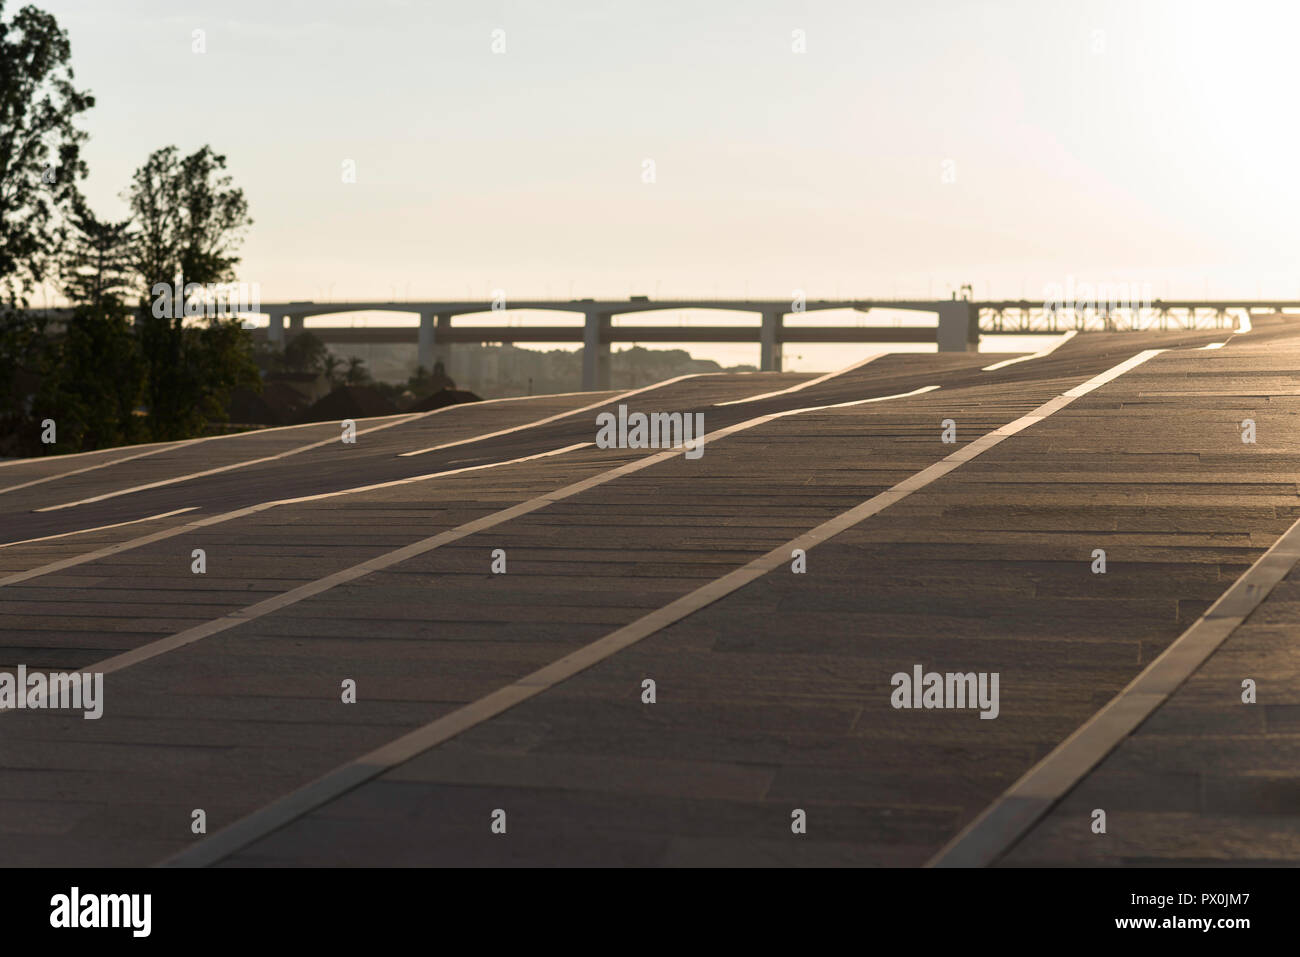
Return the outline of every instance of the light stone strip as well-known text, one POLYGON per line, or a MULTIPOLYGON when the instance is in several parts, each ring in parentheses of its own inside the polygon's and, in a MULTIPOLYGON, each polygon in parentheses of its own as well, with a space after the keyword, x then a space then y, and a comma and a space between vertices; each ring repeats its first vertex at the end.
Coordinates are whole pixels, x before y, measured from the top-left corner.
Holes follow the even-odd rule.
POLYGON ((779 390, 739 399, 715 403, 715 407, 735 405, 758 401, 786 395, 806 389, 860 368, 887 354, 885 353, 875 353, 858 362, 841 369, 801 383, 796 384, 785 389, 779 390))
POLYGON ((31 539, 11 542, 0 543, 0 548, 5 548, 20 545, 37 543, 82 534, 113 529, 129 525, 142 523, 165 518, 195 510, 195 505, 147 517, 85 529, 80 529, 31 539))

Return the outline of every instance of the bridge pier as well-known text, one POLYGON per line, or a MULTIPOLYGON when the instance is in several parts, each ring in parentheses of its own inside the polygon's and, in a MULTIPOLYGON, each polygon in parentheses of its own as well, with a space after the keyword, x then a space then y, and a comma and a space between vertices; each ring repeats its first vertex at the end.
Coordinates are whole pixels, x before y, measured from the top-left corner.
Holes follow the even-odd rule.
POLYGON ((448 341, 451 328, 452 315, 447 313, 437 313, 429 311, 421 311, 419 318, 417 365, 431 372, 438 361, 442 362, 446 373, 451 376, 451 345, 448 341))
POLYGON ((608 332, 612 324, 610 313, 586 312, 585 316, 582 367, 582 391, 608 390, 610 381, 610 348, 608 332))
POLYGON ((434 344, 434 363, 441 361, 447 374, 451 376, 452 358, 452 346, 450 340, 450 335, 453 315, 449 313, 442 313, 437 316, 436 330, 434 344))
POLYGON ((943 302, 938 304, 939 319, 937 333, 938 352, 969 352, 978 351, 979 338, 978 309, 972 302, 960 300, 951 302, 943 302))
POLYGON ((290 315, 290 323, 289 330, 291 338, 303 332, 304 330, 305 316, 301 315, 290 315))
POLYGON ((782 335, 784 312, 764 311, 762 317, 760 340, 760 371, 782 372, 782 335))
POLYGON ((420 339, 419 364, 430 372, 441 361, 443 371, 453 378, 451 371, 451 332, 451 312, 420 312, 420 339))
POLYGON ((429 312, 420 312, 419 319, 417 359, 417 365, 426 370, 432 370, 434 360, 433 353, 435 338, 435 329, 434 325, 436 314, 429 312))
POLYGON ((274 313, 269 314, 267 338, 269 343, 276 348, 283 346, 285 336, 284 323, 285 316, 283 314, 274 313))

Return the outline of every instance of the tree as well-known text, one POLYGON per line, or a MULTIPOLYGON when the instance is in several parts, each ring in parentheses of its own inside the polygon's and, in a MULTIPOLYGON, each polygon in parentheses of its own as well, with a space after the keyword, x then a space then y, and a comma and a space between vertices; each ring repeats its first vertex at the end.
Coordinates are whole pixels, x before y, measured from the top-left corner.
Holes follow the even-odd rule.
POLYGON ((186 435, 198 434, 211 422, 221 422, 227 419, 230 395, 236 388, 260 392, 263 385, 254 361, 252 340, 237 321, 214 320, 199 327, 186 328, 184 353, 189 364, 187 371, 194 405, 181 420, 181 426, 186 435))
POLYGON ((135 410, 143 390, 144 368, 138 341, 129 324, 124 299, 134 287, 130 222, 102 222, 79 199, 69 217, 69 239, 61 264, 64 293, 76 308, 58 345, 58 364, 42 383, 39 398, 44 407, 57 409, 59 417, 58 449, 79 450, 108 447, 142 439, 144 430, 135 410))
POLYGON ((40 411, 58 422, 56 451, 77 451, 111 447, 146 439, 144 425, 134 411, 142 392, 144 368, 138 345, 120 303, 78 306, 57 344, 57 361, 42 380, 36 397, 40 411))
MULTIPOLYGON (((234 187, 225 171, 225 158, 206 146, 182 159, 173 145, 154 152, 136 173, 126 194, 135 218, 135 268, 146 290, 176 281, 201 284, 231 282, 243 230, 252 223, 242 190, 234 187)), ((138 328, 147 374, 146 398, 152 435, 159 439, 181 438, 202 428, 207 417, 222 419, 231 389, 243 384, 255 389, 260 387, 249 338, 236 320, 209 319, 202 326, 185 327, 181 289, 168 310, 159 302, 143 303, 138 328)))
MULTIPOLYGON (((14 303, 47 277, 61 243, 61 213, 70 208, 78 194, 76 182, 86 176, 87 169, 80 155, 80 144, 87 135, 73 125, 77 116, 94 105, 94 97, 73 87, 69 40, 52 15, 26 5, 7 23, 0 19, 0 298, 14 303)), ((4 0, 0 0, 0 17, 3 13, 4 0)))
POLYGON ((38 414, 40 403, 37 394, 46 376, 58 366, 56 342, 47 330, 48 319, 42 315, 23 314, 6 304, 0 304, 0 456, 25 456, 35 454, 41 450, 34 427, 45 416, 38 414))
POLYGON ((421 399, 443 389, 455 389, 455 382, 447 375, 442 360, 436 360, 432 372, 422 366, 418 366, 415 371, 408 379, 407 387, 417 399, 421 399))
POLYGON ((322 363, 322 370, 327 382, 332 388, 341 385, 343 377, 339 370, 343 365, 343 360, 338 356, 327 351, 322 363))
POLYGON ((356 356, 350 356, 347 361, 347 366, 343 378, 345 385, 365 385, 372 381, 371 375, 365 367, 364 360, 356 356))
POLYGON ((134 237, 130 220, 113 223, 99 220, 83 203, 79 202, 69 217, 70 235, 61 263, 63 292, 71 302, 98 308, 110 302, 120 307, 137 285, 134 264, 134 237))
POLYGON ((323 341, 309 331, 305 331, 292 338, 284 348, 280 361, 281 366, 286 372, 305 373, 320 373, 324 371, 326 358, 328 351, 323 341))
POLYGON ((52 15, 26 5, 7 23, 3 18, 5 0, 0 0, 0 312, 0 454, 30 454, 40 448, 32 429, 42 418, 49 394, 44 382, 59 368, 60 348, 47 317, 21 313, 14 307, 25 303, 28 291, 46 279, 56 263, 63 233, 62 215, 78 197, 76 182, 87 174, 78 146, 87 136, 73 124, 77 116, 95 104, 92 96, 73 87, 69 40, 52 15))
POLYGON ((225 174, 226 158, 206 146, 183 159, 174 145, 155 151, 135 173, 127 194, 139 232, 136 247, 136 267, 147 288, 159 283, 169 283, 181 275, 186 283, 218 283, 231 281, 239 259, 235 252, 246 228, 252 224, 243 191, 232 186, 232 179, 225 174))

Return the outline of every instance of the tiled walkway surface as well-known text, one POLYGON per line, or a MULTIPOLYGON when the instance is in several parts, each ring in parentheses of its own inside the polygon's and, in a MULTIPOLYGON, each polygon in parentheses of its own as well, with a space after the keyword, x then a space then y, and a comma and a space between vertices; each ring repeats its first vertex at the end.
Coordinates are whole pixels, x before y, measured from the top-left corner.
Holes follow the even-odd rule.
MULTIPOLYGON (((44 539, 0 548, 0 668, 57 671, 106 666, 103 718, 45 709, 0 713, 0 859, 9 864, 149 864, 207 847, 223 865, 626 864, 922 864, 1174 642, 1297 518, 1300 329, 1261 320, 1253 333, 1206 352, 1224 333, 1080 335, 1049 356, 984 373, 989 356, 890 356, 798 392, 745 404, 715 405, 808 381, 799 375, 691 377, 624 399, 605 393, 457 407, 426 418, 362 421, 356 446, 333 443, 268 458, 330 437, 336 425, 183 446, 61 479, 46 460, 0 467, 0 543, 44 539), (703 412, 710 438, 701 457, 592 446, 596 415, 622 404, 644 412, 703 412), (892 677, 922 671, 999 674, 998 718, 982 721, 978 709, 895 709, 892 677), (789 560, 738 585, 729 576, 875 498, 880 507, 789 560), (464 727, 390 766, 367 765, 377 748, 466 714, 464 727), (1165 349, 1068 403, 1057 398, 1146 349, 1165 349), (292 808, 273 830, 217 833, 280 801, 292 808), (32 511, 161 481, 168 484, 54 511, 32 511), (645 632, 612 653, 590 651, 632 626, 645 632), (494 694, 536 684, 501 710, 494 694), (207 476, 184 476, 242 460, 251 464, 207 476), (191 831, 194 810, 205 811, 207 834, 191 831), (1240 440, 1246 418, 1255 421, 1257 443, 1240 440)), ((1297 665, 1285 629, 1293 585, 1286 582, 1192 679, 1006 856, 1004 864, 1295 858, 1297 665), (1110 807, 1108 835, 1089 833, 1088 810, 1110 807), (1241 679, 1257 679, 1259 704, 1241 704, 1241 679)), ((102 458, 68 459, 68 472, 102 458)))

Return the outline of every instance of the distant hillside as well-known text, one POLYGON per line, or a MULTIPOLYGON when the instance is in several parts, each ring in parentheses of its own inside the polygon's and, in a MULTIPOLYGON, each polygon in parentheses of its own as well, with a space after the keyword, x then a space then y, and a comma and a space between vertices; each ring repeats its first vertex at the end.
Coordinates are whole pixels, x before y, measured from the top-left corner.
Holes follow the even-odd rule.
MULTIPOLYGON (((506 345, 491 346, 458 344, 450 349, 451 359, 446 370, 460 388, 468 389, 484 398, 577 391, 581 386, 582 352, 561 350, 542 351, 506 345)), ((626 389, 689 373, 757 371, 755 366, 743 365, 724 368, 712 360, 696 359, 683 349, 646 349, 639 346, 611 353, 611 388, 626 389)), ((377 382, 404 383, 415 369, 416 351, 414 345, 386 344, 359 347, 335 346, 330 350, 343 359, 355 354, 364 359, 368 370, 377 382)))

